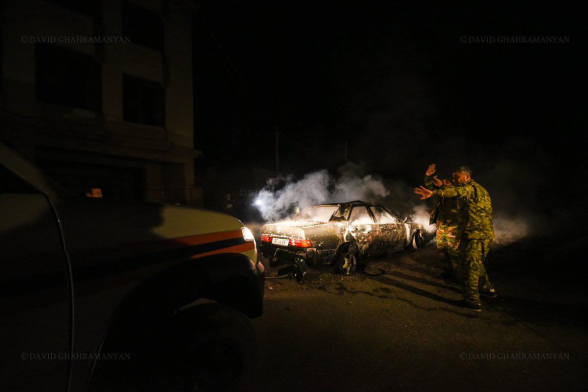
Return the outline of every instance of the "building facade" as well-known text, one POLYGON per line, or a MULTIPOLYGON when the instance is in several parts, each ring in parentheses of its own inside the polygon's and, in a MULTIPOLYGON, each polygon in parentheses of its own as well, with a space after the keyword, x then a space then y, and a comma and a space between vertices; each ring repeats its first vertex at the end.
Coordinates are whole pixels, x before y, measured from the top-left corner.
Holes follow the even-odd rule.
POLYGON ((100 188, 104 198, 194 205, 199 203, 202 194, 194 185, 194 160, 200 153, 194 147, 191 23, 191 3, 186 0, 6 0, 2 3, 0 41, 0 140, 32 161, 44 172, 75 194, 83 194, 92 188, 100 188))

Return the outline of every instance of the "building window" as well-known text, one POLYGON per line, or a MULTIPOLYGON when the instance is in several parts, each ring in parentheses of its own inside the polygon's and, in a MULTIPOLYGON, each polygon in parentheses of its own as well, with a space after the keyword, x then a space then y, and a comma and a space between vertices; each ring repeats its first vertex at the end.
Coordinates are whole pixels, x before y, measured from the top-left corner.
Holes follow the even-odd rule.
POLYGON ((81 13, 90 16, 99 20, 101 19, 101 0, 86 0, 82 1, 78 0, 49 0, 52 2, 60 5, 64 7, 81 13))
POLYGON ((101 80, 101 66, 93 57, 71 50, 48 44, 36 44, 36 64, 36 99, 40 101, 50 103, 96 111, 101 112, 102 91, 101 80))
POLYGON ((122 9, 122 36, 129 37, 132 43, 140 45, 163 52, 164 46, 164 30, 162 17, 155 13, 127 2, 123 2, 122 9))
MULTIPOLYGON (((67 153, 63 153, 63 161, 53 158, 37 157, 35 163, 43 172, 47 176, 69 191, 73 197, 94 197, 99 193, 104 200, 135 201, 143 201, 146 197, 146 186, 145 169, 136 167, 129 167, 89 163, 67 158, 67 153)), ((40 154, 43 155, 43 150, 39 150, 40 154)))
POLYGON ((161 84, 132 76, 128 75, 123 75, 123 110, 124 120, 130 122, 165 127, 165 90, 161 84))

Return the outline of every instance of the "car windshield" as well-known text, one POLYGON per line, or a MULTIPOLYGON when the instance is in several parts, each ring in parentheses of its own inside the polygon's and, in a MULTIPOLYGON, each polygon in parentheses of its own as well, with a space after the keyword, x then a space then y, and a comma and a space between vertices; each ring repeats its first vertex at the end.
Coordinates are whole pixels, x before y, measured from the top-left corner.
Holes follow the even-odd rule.
POLYGON ((303 209, 299 213, 295 215, 294 220, 310 221, 323 222, 328 222, 332 215, 338 208, 338 206, 312 206, 303 209))

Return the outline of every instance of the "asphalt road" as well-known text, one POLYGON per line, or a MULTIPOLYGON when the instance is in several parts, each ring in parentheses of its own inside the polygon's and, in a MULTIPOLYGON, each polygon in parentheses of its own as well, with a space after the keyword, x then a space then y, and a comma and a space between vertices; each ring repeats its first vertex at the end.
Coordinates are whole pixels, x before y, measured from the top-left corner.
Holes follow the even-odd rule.
POLYGON ((493 250, 490 256, 493 264, 489 273, 500 297, 483 301, 484 311, 479 314, 456 306, 455 302, 461 298, 459 289, 440 280, 435 247, 431 244, 421 251, 406 251, 372 262, 367 270, 375 275, 359 274, 348 277, 338 276, 327 271, 311 272, 304 283, 299 284, 292 280, 267 280, 266 285, 265 314, 253 322, 259 341, 259 356, 257 369, 243 386, 243 391, 390 391, 394 390, 423 391, 446 390, 499 391, 588 391, 588 311, 588 301, 576 269, 582 261, 574 259, 584 254, 584 244, 547 251, 544 242, 523 241, 493 250))

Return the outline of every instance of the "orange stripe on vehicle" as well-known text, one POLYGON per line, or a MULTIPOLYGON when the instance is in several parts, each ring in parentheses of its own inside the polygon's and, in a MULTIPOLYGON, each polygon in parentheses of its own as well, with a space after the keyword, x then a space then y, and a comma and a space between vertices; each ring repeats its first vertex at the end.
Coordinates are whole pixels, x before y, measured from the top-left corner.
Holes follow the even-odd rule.
POLYGON ((194 236, 183 237, 177 238, 172 240, 177 243, 181 243, 187 245, 198 245, 211 242, 215 242, 223 240, 238 238, 243 238, 243 233, 240 229, 229 231, 198 235, 194 236))
POLYGON ((86 250, 79 252, 72 252, 71 256, 77 263, 88 264, 95 262, 97 260, 110 260, 123 259, 131 257, 135 257, 142 254, 150 254, 212 243, 235 239, 243 239, 243 234, 241 229, 227 231, 214 233, 209 233, 191 236, 163 239, 148 242, 130 243, 109 248, 86 250))
POLYGON ((245 244, 230 247, 224 248, 209 252, 195 255, 192 257, 193 259, 207 256, 212 255, 226 253, 240 253, 253 250, 255 249, 253 242, 245 244))

